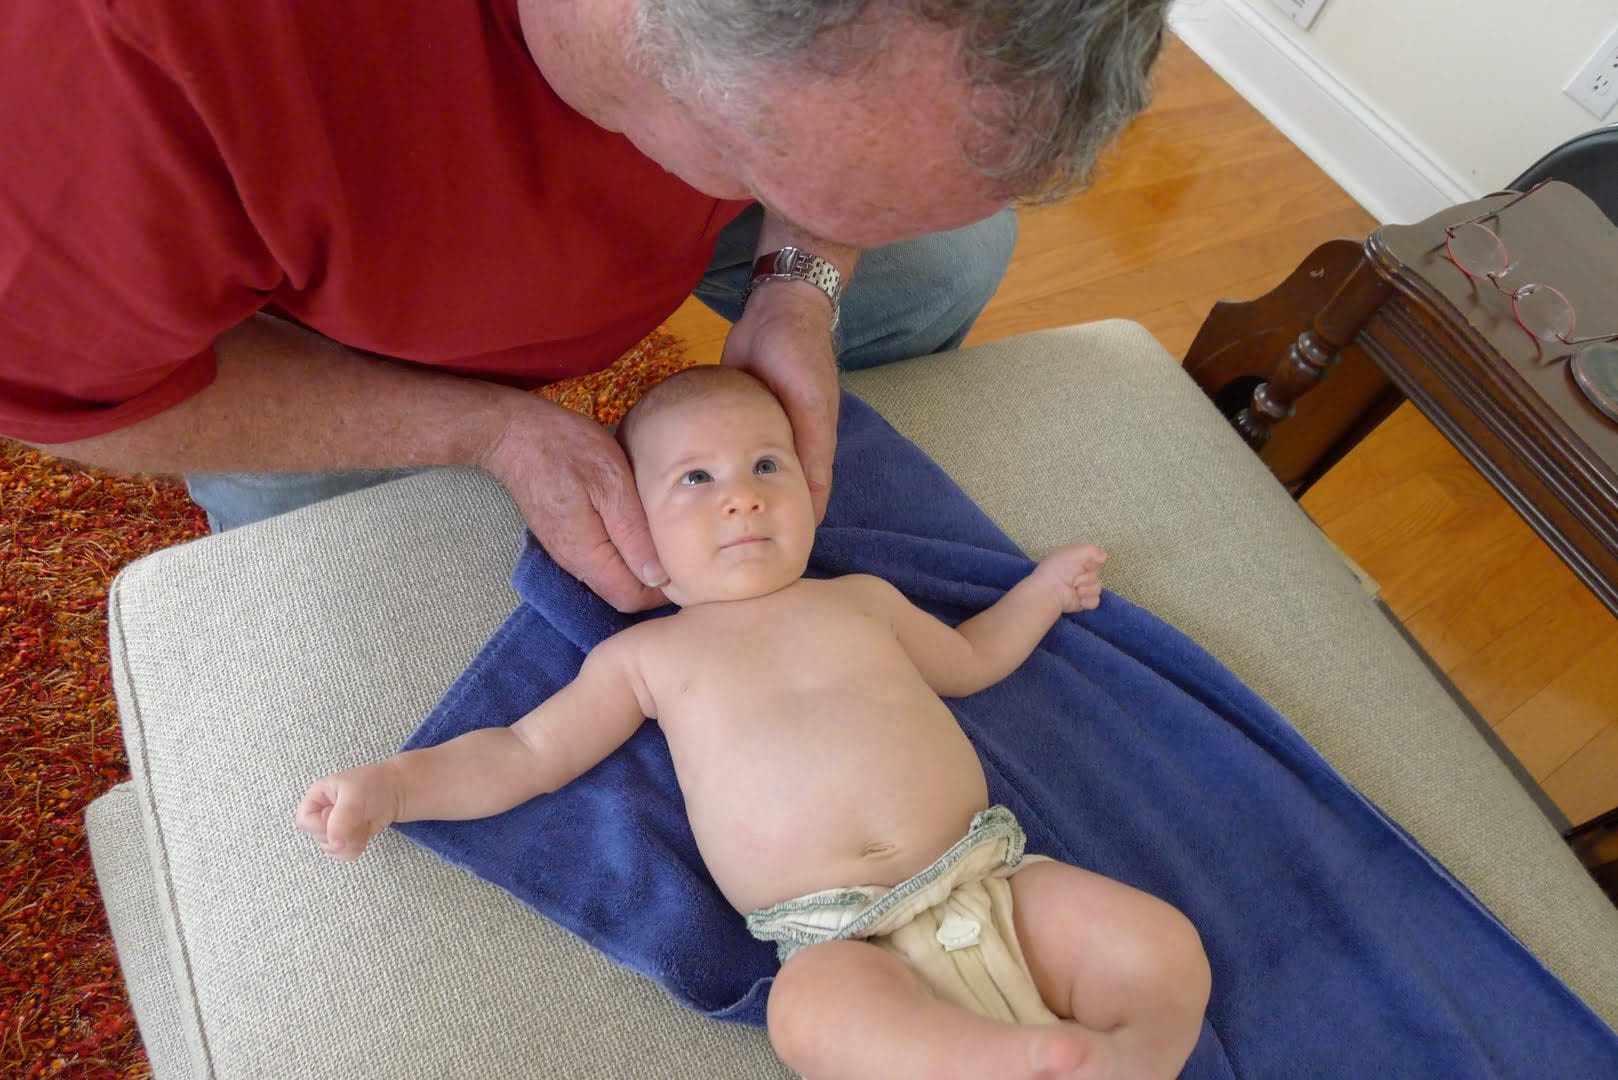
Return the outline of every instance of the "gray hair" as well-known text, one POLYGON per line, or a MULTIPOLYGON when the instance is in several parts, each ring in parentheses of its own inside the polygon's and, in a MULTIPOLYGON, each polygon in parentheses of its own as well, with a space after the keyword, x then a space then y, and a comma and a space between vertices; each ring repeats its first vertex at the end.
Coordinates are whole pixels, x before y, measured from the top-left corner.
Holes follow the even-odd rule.
POLYGON ((783 66, 827 76, 840 76, 881 54, 899 15, 960 35, 963 75, 974 89, 976 131, 966 133, 963 152, 976 167, 1025 201, 1048 201, 1087 187, 1101 153, 1150 99, 1149 74, 1161 47, 1167 0, 639 0, 636 43, 645 69, 674 93, 693 95, 730 114, 760 99, 756 88, 769 70, 783 66))

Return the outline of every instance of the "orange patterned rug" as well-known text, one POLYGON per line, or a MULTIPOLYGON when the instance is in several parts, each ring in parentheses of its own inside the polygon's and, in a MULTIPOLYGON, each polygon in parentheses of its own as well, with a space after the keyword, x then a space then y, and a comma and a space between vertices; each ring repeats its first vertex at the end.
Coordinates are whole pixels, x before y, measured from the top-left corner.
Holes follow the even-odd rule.
MULTIPOLYGON (((150 1076, 129 1008, 84 838, 83 813, 90 800, 129 776, 111 690, 106 641, 106 592, 117 570, 140 556, 206 534, 204 517, 178 483, 141 477, 113 477, 68 466, 0 439, 0 1078, 150 1076)), ((607 423, 616 422, 644 389, 687 365, 678 340, 659 329, 607 371, 547 387, 544 396, 607 423)))

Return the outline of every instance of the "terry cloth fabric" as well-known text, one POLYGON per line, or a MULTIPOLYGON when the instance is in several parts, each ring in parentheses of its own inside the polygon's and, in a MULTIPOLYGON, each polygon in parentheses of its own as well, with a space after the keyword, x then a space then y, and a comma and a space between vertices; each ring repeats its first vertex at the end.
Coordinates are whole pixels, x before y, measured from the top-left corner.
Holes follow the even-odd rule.
MULTIPOLYGON (((1161 897, 1184 912, 1201 932, 1213 972, 1212 996, 1201 1040, 1186 1068, 1190 1078, 1618 1076, 1618 1037, 1414 841, 1348 785, 1284 719, 1192 641, 1149 613, 1108 592, 1097 610, 1063 618, 1019 671, 998 685, 949 704, 984 762, 991 801, 1011 808, 1027 835, 1028 849, 1111 877, 1161 897)), ((760 1025, 776 959, 719 893, 700 861, 662 733, 648 723, 618 751, 567 788, 486 820, 408 823, 400 830, 454 864, 498 885, 620 963, 655 980, 685 1006, 718 1018, 760 1025)), ((924 608, 953 624, 989 605, 1031 570, 1031 563, 934 464, 861 401, 844 395, 833 497, 811 559, 815 575, 880 574, 924 608)), ((428 746, 475 728, 512 722, 574 676, 588 648, 630 623, 556 566, 530 541, 512 577, 524 602, 493 636, 405 745, 428 746)))
POLYGON ((975 815, 965 836, 923 871, 895 886, 859 886, 818 891, 750 913, 745 923, 754 936, 777 944, 777 957, 783 964, 795 951, 813 944, 854 939, 867 940, 899 957, 940 999, 994 1019, 1025 1024, 1058 1022, 1058 1018, 1045 1006, 1027 964, 1014 925, 1010 876, 1043 856, 1024 856, 1025 835, 1008 809, 997 805, 975 815))

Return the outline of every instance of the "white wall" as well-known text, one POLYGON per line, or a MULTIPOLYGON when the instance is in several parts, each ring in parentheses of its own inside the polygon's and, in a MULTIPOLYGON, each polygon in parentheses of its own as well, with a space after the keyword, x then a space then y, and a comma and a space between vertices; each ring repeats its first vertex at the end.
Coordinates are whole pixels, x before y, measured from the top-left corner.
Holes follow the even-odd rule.
POLYGON ((1618 120, 1618 111, 1601 122, 1564 96, 1561 88, 1618 23, 1618 0, 1328 0, 1311 31, 1303 31, 1267 0, 1178 0, 1169 18, 1177 34, 1381 221, 1411 221, 1502 187, 1549 149, 1575 134, 1618 120))

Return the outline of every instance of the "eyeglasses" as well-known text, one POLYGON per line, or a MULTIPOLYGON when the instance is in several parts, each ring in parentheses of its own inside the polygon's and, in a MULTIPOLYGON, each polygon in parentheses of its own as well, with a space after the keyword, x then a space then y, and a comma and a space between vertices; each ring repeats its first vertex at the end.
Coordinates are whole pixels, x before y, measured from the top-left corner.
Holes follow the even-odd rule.
POLYGON ((1523 329, 1541 341, 1575 345, 1618 340, 1618 332, 1577 338, 1572 337, 1576 316, 1572 304, 1562 292, 1547 284, 1532 282, 1511 289, 1500 281, 1515 268, 1505 244, 1495 232, 1481 223, 1524 201, 1551 181, 1546 179, 1497 208, 1445 228, 1445 246, 1449 260, 1470 279, 1487 281, 1498 291, 1510 298, 1515 319, 1523 329))

